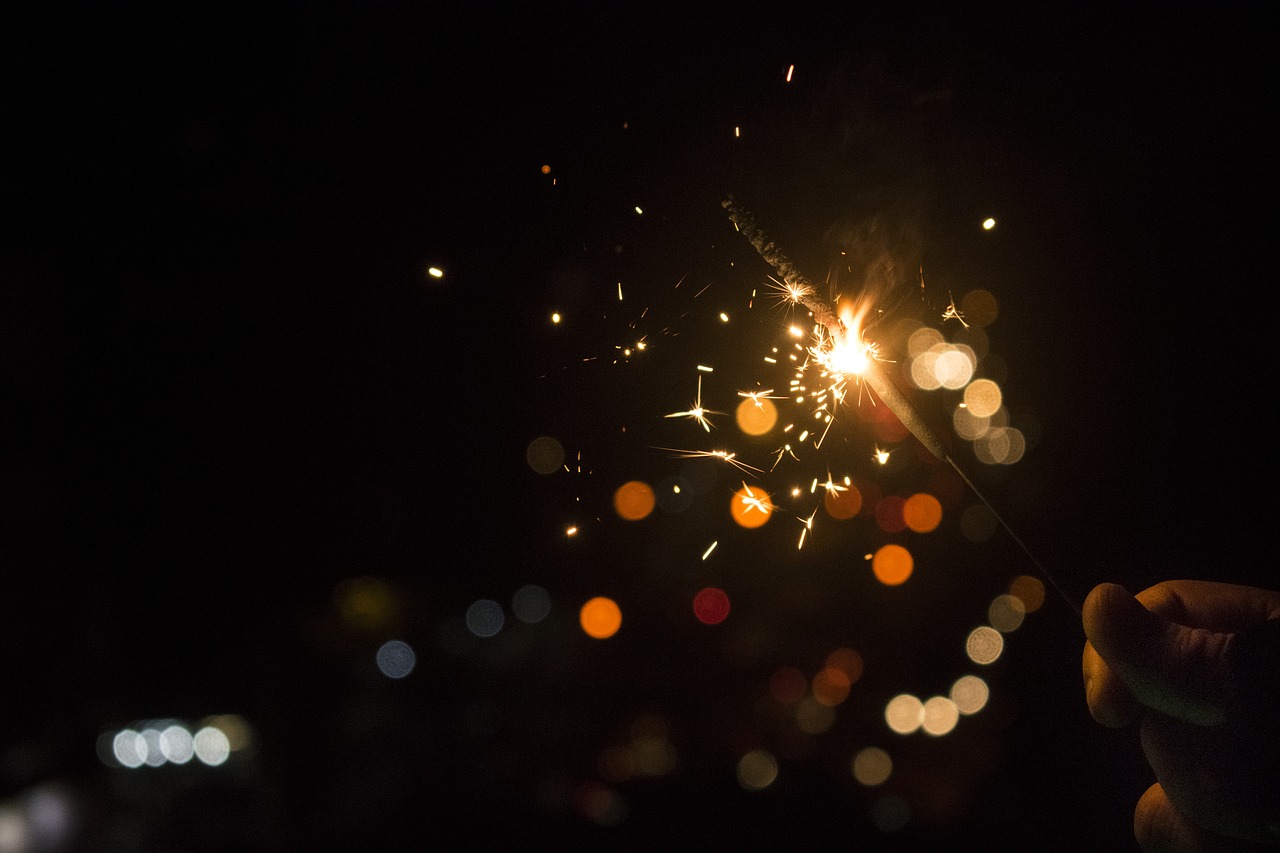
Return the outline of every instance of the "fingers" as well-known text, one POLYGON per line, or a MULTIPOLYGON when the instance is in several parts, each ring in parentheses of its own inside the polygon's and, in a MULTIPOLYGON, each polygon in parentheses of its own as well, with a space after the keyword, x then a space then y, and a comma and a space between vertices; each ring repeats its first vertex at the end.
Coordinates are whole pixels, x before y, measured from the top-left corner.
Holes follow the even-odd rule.
POLYGON ((1139 800, 1134 812, 1134 827, 1135 837, 1144 853, 1250 853, 1276 848, 1221 837, 1199 827, 1184 816, 1169 800, 1160 784, 1156 783, 1149 787, 1139 800))
POLYGON ((1141 713, 1142 707, 1132 696, 1122 680, 1106 663, 1089 642, 1085 643, 1082 666, 1087 707, 1095 721, 1107 727, 1120 728, 1135 722, 1141 713))
POLYGON ((1191 628, 1167 620, 1148 609, 1118 584, 1101 584, 1090 591, 1081 614, 1089 644, 1105 663, 1105 669, 1086 660, 1087 695, 1092 695, 1089 706, 1095 717, 1110 724, 1119 719, 1130 719, 1130 711, 1113 680, 1117 678, 1139 704, 1185 721, 1203 725, 1218 725, 1225 717, 1219 698, 1225 694, 1228 677, 1225 651, 1231 635, 1200 628, 1191 628))
POLYGON ((1280 617, 1280 592, 1239 585, 1199 580, 1172 580, 1159 583, 1138 593, 1136 597, 1147 609, 1167 620, 1189 627, 1222 632, 1235 632, 1250 626, 1280 617))
MULTIPOLYGON (((1100 724, 1114 728, 1124 727, 1136 721, 1140 715, 1142 707, 1132 695, 1118 674, 1108 666, 1091 642, 1086 641, 1083 653, 1082 668, 1087 706, 1093 718, 1100 724)), ((1089 595, 1084 602, 1082 614, 1086 623, 1102 620, 1103 614, 1094 612, 1104 604, 1102 596, 1089 595)))

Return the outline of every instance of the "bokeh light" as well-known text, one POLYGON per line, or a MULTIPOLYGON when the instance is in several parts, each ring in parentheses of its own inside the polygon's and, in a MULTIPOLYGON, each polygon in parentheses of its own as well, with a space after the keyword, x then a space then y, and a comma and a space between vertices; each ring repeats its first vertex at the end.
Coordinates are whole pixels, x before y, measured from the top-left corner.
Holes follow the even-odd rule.
POLYGON ((887 495, 875 503, 874 516, 878 527, 885 532, 892 533, 900 532, 906 528, 906 522, 903 515, 903 511, 905 504, 905 498, 895 495, 887 495))
POLYGON ((836 706, 844 702, 848 697, 852 683, 848 675, 841 669, 831 666, 826 666, 817 672, 812 679, 811 687, 812 695, 817 702, 830 707, 836 706))
POLYGON ((231 744, 226 734, 219 728, 212 726, 205 726, 196 732, 193 738, 193 749, 198 760, 209 766, 219 766, 228 760, 231 750, 231 744))
POLYGON ((887 704, 885 710, 885 719, 890 729, 896 733, 904 735, 913 733, 920 728, 924 720, 924 705, 918 697, 910 694, 899 694, 891 699, 887 704))
POLYGON ((351 627, 363 630, 374 630, 382 627, 391 621, 397 610, 394 595, 389 585, 381 579, 370 576, 361 576, 343 580, 334 589, 334 603, 343 621, 351 627))
POLYGON ((966 652, 969 658, 975 663, 984 665, 991 664, 999 658, 1003 650, 1003 636, 994 628, 987 626, 979 626, 970 633, 966 641, 966 652))
POLYGON ((992 293, 984 289, 976 289, 966 293, 961 299, 959 307, 967 323, 974 327, 985 328, 991 325, 997 318, 999 311, 998 301, 992 293))
POLYGON ((410 645, 401 640, 390 640, 383 644, 377 651, 375 658, 377 666, 384 676, 393 679, 402 679, 408 676, 413 670, 416 664, 416 654, 410 645))
POLYGON ((1025 436, 1020 430, 1010 427, 1001 427, 988 430, 973 444, 975 455, 983 463, 995 465, 1011 465, 1021 460, 1025 454, 1026 446, 1025 436))
POLYGON ((548 436, 541 436, 530 441, 526 448, 526 462, 534 472, 541 474, 550 474, 560 470, 563 466, 565 455, 562 444, 555 438, 548 436))
POLYGON ((952 685, 949 695, 960 714, 969 715, 976 713, 986 706, 990 693, 989 688, 985 680, 975 675, 965 675, 956 680, 952 685))
POLYGON ((862 676, 864 669, 864 662, 860 653, 852 648, 842 647, 834 650, 827 655, 824 665, 829 668, 838 669, 847 676, 850 684, 856 683, 862 676))
POLYGON ((728 595, 721 589, 713 587, 708 587, 701 590, 694 596, 693 609, 696 618, 701 622, 708 625, 713 625, 721 623, 728 617, 730 610, 730 601, 728 595))
POLYGON ((966 441, 975 441, 981 438, 991 427, 991 416, 977 416, 965 404, 958 404, 955 408, 952 415, 952 425, 958 436, 966 441))
POLYGON ((795 722, 798 729, 806 734, 813 735, 819 735, 829 731, 836 721, 836 715, 833 708, 811 694, 802 698, 795 706, 795 722))
POLYGON ((763 790, 775 782, 778 774, 778 762, 772 753, 764 749, 754 749, 743 755, 739 760, 737 766, 737 775, 740 785, 745 789, 751 791, 763 790))
POLYGON ((735 523, 744 528, 751 529, 757 528, 765 524, 772 515, 775 508, 767 493, 760 489, 745 484, 736 491, 730 501, 730 513, 735 523))
POLYGON ((928 735, 939 736, 950 733, 955 727, 960 716, 956 705, 951 699, 941 696, 934 696, 927 700, 923 706, 921 727, 928 735))
POLYGON ((1028 575, 1022 575, 1017 577, 1010 583, 1009 592, 1016 597, 1023 603, 1024 611, 1030 613, 1034 612, 1042 606, 1045 596, 1045 586, 1039 578, 1028 575))
POLYGON ((878 747, 866 747, 856 753, 853 758, 851 770, 854 777, 859 783, 865 786, 872 787, 882 784, 887 781, 892 773, 893 765, 890 755, 884 750, 878 747))
POLYGON ((752 436, 759 436, 767 434, 776 425, 778 414, 776 405, 770 399, 752 397, 741 401, 736 408, 735 419, 738 427, 744 434, 752 436))
POLYGON ((656 504, 656 497, 651 487, 643 481, 634 480, 625 483, 616 490, 613 497, 614 510, 620 518, 630 521, 642 520, 651 514, 656 504))
POLYGON ((1021 599, 1011 594, 1002 594, 994 598, 988 608, 988 619, 992 627, 1003 633, 1009 633, 1017 629, 1023 622, 1025 615, 1025 607, 1021 599))
POLYGON ((904 583, 912 575, 914 564, 912 555, 905 547, 892 543, 879 547, 873 556, 872 565, 874 575, 881 583, 887 586, 895 586, 904 583))
POLYGON ((598 639, 606 639, 615 635, 620 628, 622 620, 622 613, 616 602, 607 597, 599 596, 588 600, 581 608, 579 618, 580 624, 583 630, 588 636, 598 639))
POLYGON ((975 418, 987 418, 995 414, 1001 407, 1003 400, 1001 388, 995 381, 985 378, 979 378, 969 383, 964 389, 963 398, 965 406, 975 418))
POLYGON ((805 696, 808 686, 808 681, 804 674, 799 668, 791 666, 785 666, 777 669, 771 674, 768 684, 769 695, 780 704, 789 705, 796 703, 805 696))
POLYGON ((863 500, 861 492, 856 486, 850 483, 844 489, 839 491, 829 490, 824 493, 823 504, 826 511, 833 519, 844 520, 855 517, 862 508, 863 500))
POLYGON ((902 507, 902 516, 906 526, 917 533, 926 533, 935 530, 941 522, 942 516, 942 505, 935 496, 925 493, 917 493, 907 498, 902 507))
POLYGON ((541 622, 550 614, 551 606, 551 599, 549 593, 542 587, 535 584, 529 584, 520 588, 513 594, 512 603, 512 610, 521 621, 531 624, 541 622))
POLYGON ((465 614, 465 622, 468 630, 477 637, 487 638, 497 635, 502 629, 505 622, 505 615, 501 606, 498 602, 488 599, 479 599, 470 605, 465 614))

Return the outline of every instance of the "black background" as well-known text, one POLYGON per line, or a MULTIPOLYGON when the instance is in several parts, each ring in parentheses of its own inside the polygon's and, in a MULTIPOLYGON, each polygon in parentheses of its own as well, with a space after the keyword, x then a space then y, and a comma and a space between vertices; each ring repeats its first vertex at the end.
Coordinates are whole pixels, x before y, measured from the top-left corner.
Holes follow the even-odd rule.
MULTIPOLYGON (((1035 3, 1017 13, 942 13, 898 4, 786 4, 776 9, 627 4, 440 10, 426 4, 51 4, 8 8, 5 28, 4 262, 8 420, 20 428, 6 463, 3 794, 11 798, 52 779, 76 790, 84 849, 948 849, 973 840, 1002 850, 1131 850, 1130 809, 1149 781, 1135 734, 1093 724, 1078 686, 1082 636, 1075 613, 1053 596, 1012 636, 991 677, 994 704, 943 739, 891 736, 878 718, 893 691, 941 692, 961 668, 959 638, 1026 558, 999 535, 980 547, 943 532, 921 551, 957 572, 922 572, 895 599, 862 580, 848 581, 868 539, 722 543, 720 564, 698 559, 713 536, 679 518, 634 527, 610 520, 608 494, 673 464, 644 444, 657 415, 688 405, 694 360, 730 357, 741 344, 719 332, 700 339, 696 303, 671 306, 674 282, 714 283, 713 296, 740 301, 769 271, 728 223, 719 203, 727 192, 755 212, 762 226, 820 279, 841 237, 875 216, 912 274, 918 261, 934 296, 985 286, 1001 300, 990 335, 1013 417, 1034 440, 1022 462, 976 479, 1045 564, 1080 594, 1104 579, 1138 589, 1171 576, 1270 584, 1274 58, 1251 5, 1121 16, 1035 3), (855 645, 869 662, 833 729, 784 760, 778 783, 749 794, 733 767, 745 749, 767 740, 752 721, 770 670, 814 666, 836 645, 855 645), (239 775, 109 770, 93 751, 99 732, 158 715, 244 714, 259 734, 252 765, 239 775), (613 786, 625 818, 601 827, 574 808, 574 791, 598 782, 597 756, 639 716, 660 715, 679 758, 677 770, 613 786), (506 601, 527 582, 549 591, 553 614, 463 647, 444 639, 478 598, 506 601), (344 578, 375 575, 392 585, 399 619, 382 636, 355 631, 337 619, 334 589, 344 578), (912 806, 905 828, 885 833, 869 817, 879 793, 854 784, 848 758, 862 745, 881 744, 896 757, 889 788, 912 806), (657 334, 652 359, 615 359, 638 306, 693 308, 680 337, 657 334), (538 478, 524 463, 525 444, 545 433, 584 454, 590 474, 538 478), (592 594, 618 598, 625 619, 616 638, 595 642, 575 626, 577 607, 592 594), (372 649, 392 634, 413 643, 420 658, 403 682, 375 678, 372 649), (708 583, 730 591, 735 609, 725 626, 693 626, 686 600, 708 583), (587 519, 581 537, 566 543, 566 519, 587 519)), ((929 476, 925 460, 888 490, 929 476)))

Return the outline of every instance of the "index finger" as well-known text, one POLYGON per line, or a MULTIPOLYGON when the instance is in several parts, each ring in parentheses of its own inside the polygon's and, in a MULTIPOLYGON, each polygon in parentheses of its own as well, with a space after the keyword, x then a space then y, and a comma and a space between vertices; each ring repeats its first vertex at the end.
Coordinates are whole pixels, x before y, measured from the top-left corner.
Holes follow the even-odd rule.
POLYGON ((1221 632, 1233 633, 1253 625, 1280 617, 1280 592, 1248 586, 1201 580, 1171 580, 1157 583, 1134 596, 1149 610, 1164 619, 1189 627, 1221 632))

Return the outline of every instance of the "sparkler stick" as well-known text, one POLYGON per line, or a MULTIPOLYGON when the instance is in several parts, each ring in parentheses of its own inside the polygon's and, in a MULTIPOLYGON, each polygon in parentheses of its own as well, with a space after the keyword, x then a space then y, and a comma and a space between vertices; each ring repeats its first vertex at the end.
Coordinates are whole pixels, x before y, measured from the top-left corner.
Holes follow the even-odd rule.
MULTIPOLYGON (((1054 575, 1049 572, 956 462, 937 433, 931 429, 895 383, 885 374, 874 356, 874 347, 866 344, 867 354, 864 364, 860 364, 857 373, 901 422, 936 458, 949 464, 978 499, 984 504, 1040 573, 1079 616, 1083 603, 1067 592, 1054 575)), ((817 297, 816 288, 754 222, 753 217, 730 196, 722 202, 736 228, 745 236, 757 251, 780 275, 789 298, 808 309, 818 323, 825 327, 834 342, 845 343, 850 331, 827 303, 817 297)))

